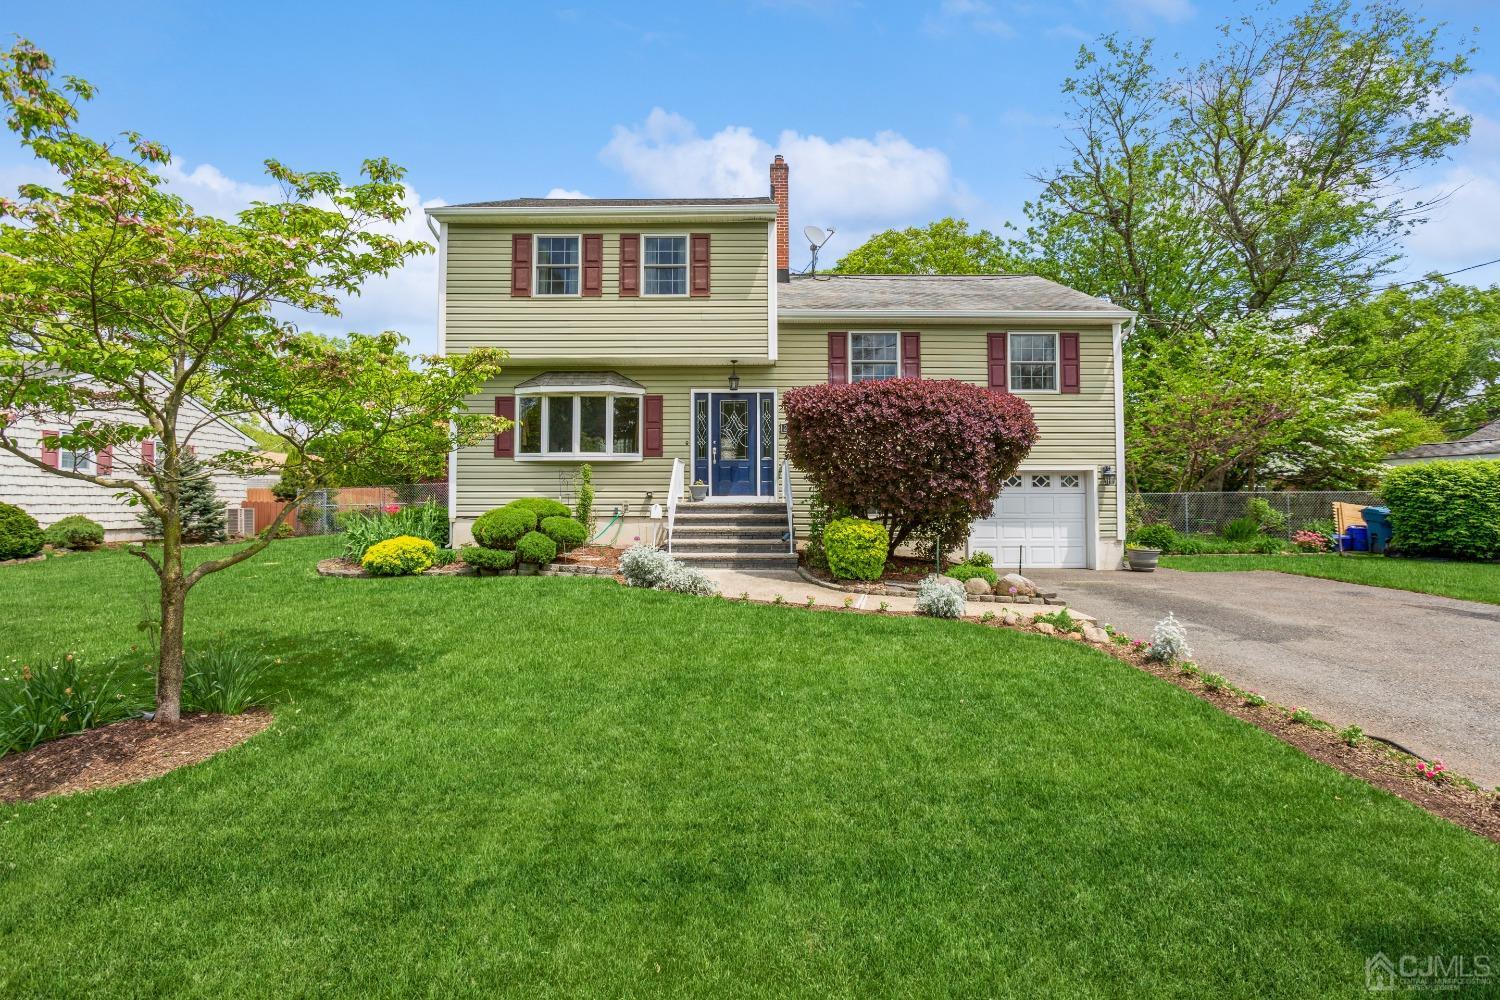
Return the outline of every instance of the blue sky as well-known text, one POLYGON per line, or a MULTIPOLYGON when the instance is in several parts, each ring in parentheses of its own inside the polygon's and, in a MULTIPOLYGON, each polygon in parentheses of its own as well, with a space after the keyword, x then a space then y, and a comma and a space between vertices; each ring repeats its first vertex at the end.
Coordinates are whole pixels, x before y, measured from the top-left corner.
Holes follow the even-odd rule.
MULTIPOLYGON (((1027 174, 1045 170, 1060 155, 1060 86, 1081 41, 1109 30, 1156 37, 1161 53, 1196 57, 1214 44, 1214 24, 1250 5, 1208 0, 932 0, 902 3, 813 0, 632 4, 560 3, 546 4, 358 4, 196 4, 32 3, 8 13, 4 27, 52 52, 62 71, 85 76, 100 88, 84 126, 98 135, 134 128, 173 149, 172 184, 204 211, 232 211, 263 192, 262 159, 273 156, 297 168, 354 171, 364 156, 385 155, 408 167, 412 206, 563 192, 600 196, 760 194, 770 153, 782 151, 790 162, 794 233, 808 222, 838 228, 833 255, 874 231, 955 214, 992 228, 1019 216, 1022 201, 1036 189, 1027 174)), ((1480 45, 1474 72, 1449 98, 1476 117, 1470 144, 1417 180, 1424 191, 1454 191, 1450 201, 1408 247, 1412 262, 1396 279, 1500 257, 1500 48, 1489 50, 1500 6, 1487 0, 1436 0, 1411 6, 1480 45)), ((343 323, 311 322, 325 330, 399 328, 424 350, 433 347, 436 267, 429 257, 374 285, 348 306, 343 323)), ((0 147, 0 190, 36 175, 21 151, 8 139, 0 147)), ((1463 276, 1482 284, 1500 280, 1498 265, 1463 276)), ((426 232, 415 212, 409 231, 426 232)), ((806 263, 794 240, 794 267, 806 263)))

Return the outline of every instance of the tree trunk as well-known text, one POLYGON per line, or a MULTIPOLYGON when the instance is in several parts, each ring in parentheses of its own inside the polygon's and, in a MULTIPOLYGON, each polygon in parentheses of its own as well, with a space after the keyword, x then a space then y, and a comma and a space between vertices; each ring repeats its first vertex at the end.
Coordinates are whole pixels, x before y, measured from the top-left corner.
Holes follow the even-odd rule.
POLYGON ((182 684, 184 673, 184 631, 186 588, 184 576, 181 537, 181 521, 173 495, 162 519, 163 540, 160 601, 160 643, 154 720, 159 723, 171 724, 180 721, 182 684))

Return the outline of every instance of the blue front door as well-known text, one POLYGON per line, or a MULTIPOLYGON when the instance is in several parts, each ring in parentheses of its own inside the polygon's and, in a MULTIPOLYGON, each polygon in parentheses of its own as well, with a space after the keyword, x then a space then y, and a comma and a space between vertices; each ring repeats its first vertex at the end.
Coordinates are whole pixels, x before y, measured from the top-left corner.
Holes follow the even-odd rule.
POLYGON ((756 473, 758 462, 758 396, 752 393, 715 393, 710 396, 711 430, 710 435, 710 453, 711 493, 715 496, 750 496, 756 494, 756 473))

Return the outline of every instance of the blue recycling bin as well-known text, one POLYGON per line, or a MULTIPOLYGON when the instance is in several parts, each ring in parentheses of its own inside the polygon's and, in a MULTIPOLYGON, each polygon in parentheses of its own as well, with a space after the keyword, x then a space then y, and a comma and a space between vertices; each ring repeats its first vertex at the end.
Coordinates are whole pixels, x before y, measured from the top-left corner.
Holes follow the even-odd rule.
POLYGON ((1392 538, 1393 526, 1389 508, 1384 506, 1369 506, 1362 509, 1362 514, 1366 522, 1370 551, 1383 554, 1387 549, 1392 538))
POLYGON ((1369 534, 1368 527, 1364 525, 1352 525, 1347 529, 1345 551, 1369 552, 1369 534))

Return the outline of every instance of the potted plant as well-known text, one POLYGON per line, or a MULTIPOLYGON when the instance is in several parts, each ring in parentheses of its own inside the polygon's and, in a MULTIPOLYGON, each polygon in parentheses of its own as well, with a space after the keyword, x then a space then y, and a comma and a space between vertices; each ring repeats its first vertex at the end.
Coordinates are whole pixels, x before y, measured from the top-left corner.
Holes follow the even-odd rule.
POLYGON ((700 480, 696 480, 690 486, 692 502, 700 502, 705 500, 708 492, 708 488, 707 484, 700 480))
POLYGON ((1127 547, 1126 554, 1127 563, 1130 570, 1140 572, 1153 572, 1157 567, 1158 561, 1162 550, 1151 548, 1127 547))

